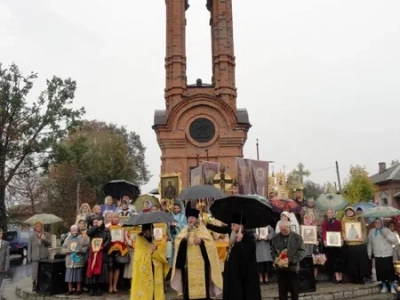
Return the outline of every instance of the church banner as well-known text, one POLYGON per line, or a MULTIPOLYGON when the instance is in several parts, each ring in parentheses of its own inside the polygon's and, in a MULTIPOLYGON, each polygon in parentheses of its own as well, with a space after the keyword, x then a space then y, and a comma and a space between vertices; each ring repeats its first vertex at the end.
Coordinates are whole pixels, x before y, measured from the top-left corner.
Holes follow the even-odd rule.
POLYGON ((268 182, 269 162, 267 161, 253 160, 249 160, 253 181, 253 194, 257 194, 264 197, 267 197, 268 193, 268 182))
POLYGON ((214 177, 219 173, 220 167, 220 163, 216 162, 214 162, 202 161, 201 163, 202 171, 203 183, 207 185, 214 185, 214 177))
POLYGON ((200 185, 202 184, 202 165, 191 170, 190 178, 191 180, 191 186, 200 185))
POLYGON ((254 183, 252 177, 251 166, 249 162, 251 160, 242 158, 236 158, 237 173, 238 179, 238 190, 239 194, 255 194, 254 192, 255 188, 254 187, 254 183))

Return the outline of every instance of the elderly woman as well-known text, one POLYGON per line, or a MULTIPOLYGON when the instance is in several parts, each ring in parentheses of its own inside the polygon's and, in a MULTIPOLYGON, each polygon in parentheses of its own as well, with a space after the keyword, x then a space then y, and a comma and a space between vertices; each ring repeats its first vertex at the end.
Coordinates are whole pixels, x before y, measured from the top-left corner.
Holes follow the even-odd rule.
POLYGON ((32 275, 31 273, 33 284, 33 291, 36 291, 36 287, 38 272, 38 266, 39 260, 44 259, 48 259, 50 255, 48 247, 52 246, 51 245, 51 238, 50 234, 43 231, 43 224, 40 222, 36 222, 34 225, 34 233, 30 236, 28 244, 28 250, 27 261, 32 264, 32 275))
POLYGON ((388 292, 388 287, 392 293, 396 293, 394 282, 395 278, 394 274, 393 259, 393 249, 392 245, 396 242, 396 236, 387 228, 383 228, 383 221, 377 217, 374 222, 375 228, 370 231, 368 237, 368 255, 370 260, 373 253, 375 260, 375 264, 377 280, 382 282, 382 288, 381 292, 384 293, 388 292))
POLYGON ((336 213, 333 209, 329 209, 326 211, 327 219, 321 224, 322 234, 322 238, 324 245, 324 251, 327 257, 327 264, 328 270, 334 277, 333 282, 336 284, 340 283, 344 283, 342 274, 343 270, 343 258, 342 247, 336 247, 328 246, 327 239, 327 232, 337 232, 342 233, 342 224, 340 220, 336 219, 336 213))
POLYGON ((271 256, 270 243, 271 239, 273 238, 275 234, 274 229, 270 226, 262 228, 257 228, 255 232, 256 244, 256 256, 259 273, 259 277, 260 283, 267 284, 269 283, 269 274, 272 270, 272 265, 273 261, 271 256))
POLYGON ((347 275, 349 275, 355 283, 362 284, 366 284, 366 277, 370 274, 369 262, 367 254, 367 230, 366 225, 363 218, 359 218, 355 211, 352 207, 346 207, 342 221, 342 236, 345 244, 344 255, 346 258, 345 264, 347 269, 347 275), (360 222, 361 226, 361 233, 356 232, 355 239, 352 238, 351 229, 349 231, 347 236, 346 229, 346 223, 351 223, 348 225, 355 222, 360 222))
POLYGON ((89 239, 85 236, 81 234, 77 225, 72 225, 70 229, 71 234, 67 237, 62 246, 61 252, 66 254, 65 262, 66 266, 65 280, 68 284, 68 290, 67 295, 73 294, 73 286, 76 282, 76 295, 81 295, 81 286, 83 279, 83 270, 85 263, 85 255, 88 250, 89 244, 89 239))

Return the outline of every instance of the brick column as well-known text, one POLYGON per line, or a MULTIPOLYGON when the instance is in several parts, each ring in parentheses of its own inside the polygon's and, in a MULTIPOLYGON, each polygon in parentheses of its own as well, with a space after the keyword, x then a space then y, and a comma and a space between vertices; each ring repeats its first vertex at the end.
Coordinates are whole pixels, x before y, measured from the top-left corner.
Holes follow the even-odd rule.
POLYGON ((186 47, 185 43, 186 25, 185 12, 188 7, 187 1, 179 0, 166 0, 166 56, 165 60, 166 80, 165 94, 166 110, 168 116, 173 106, 180 102, 186 91, 186 47))
POLYGON ((213 79, 214 77, 216 95, 220 97, 232 106, 232 108, 236 109, 236 97, 235 74, 235 61, 234 52, 233 29, 232 0, 212 0, 211 7, 211 22, 212 38, 213 60, 213 79))

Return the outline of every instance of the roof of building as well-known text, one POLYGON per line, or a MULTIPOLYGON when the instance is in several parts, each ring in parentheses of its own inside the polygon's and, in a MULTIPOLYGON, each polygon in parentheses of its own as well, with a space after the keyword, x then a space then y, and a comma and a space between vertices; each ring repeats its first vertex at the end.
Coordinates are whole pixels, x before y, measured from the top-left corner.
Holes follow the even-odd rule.
POLYGON ((370 177, 374 184, 377 184, 388 181, 400 181, 400 163, 398 164, 397 164, 388 168, 382 172, 375 174, 370 177))

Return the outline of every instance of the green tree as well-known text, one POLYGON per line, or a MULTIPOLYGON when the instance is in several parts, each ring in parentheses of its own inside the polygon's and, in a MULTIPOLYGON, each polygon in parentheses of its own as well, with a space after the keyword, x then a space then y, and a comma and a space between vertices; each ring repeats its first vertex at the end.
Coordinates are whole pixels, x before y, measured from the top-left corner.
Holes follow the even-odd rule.
POLYGON ((372 181, 369 177, 368 173, 365 167, 357 166, 351 166, 349 172, 349 176, 345 183, 344 188, 344 197, 348 200, 350 204, 355 204, 359 202, 369 201, 374 198, 375 193, 377 189, 376 188, 372 181))
POLYGON ((56 141, 65 136, 70 129, 75 126, 84 112, 83 108, 76 110, 71 108, 76 88, 76 82, 70 79, 64 80, 55 76, 46 82, 47 86, 45 90, 41 92, 37 100, 32 102, 26 99, 33 86, 33 82, 37 77, 36 72, 25 76, 21 73, 17 65, 13 64, 8 68, 3 68, 0 63, 0 227, 7 230, 6 193, 7 187, 13 179, 19 176, 25 176, 41 167, 48 156, 47 152, 56 141))
POLYGON ((324 193, 323 187, 319 184, 309 180, 307 180, 304 184, 303 193, 305 198, 312 198, 317 199, 320 195, 324 193))
MULTIPOLYGON (((130 149, 129 145, 121 134, 111 130, 106 126, 96 126, 100 124, 104 125, 106 123, 84 121, 82 127, 71 132, 69 136, 54 147, 53 161, 49 169, 49 177, 52 182, 53 189, 50 194, 53 195, 49 201, 51 205, 48 209, 57 209, 57 202, 64 202, 67 198, 71 204, 63 210, 71 212, 76 209, 77 203, 90 202, 102 202, 105 196, 102 191, 103 185, 107 182, 114 179, 125 179, 136 183, 141 182, 147 182, 148 178, 143 176, 141 170, 137 170, 138 165, 147 166, 144 161, 144 152, 136 155, 142 149, 130 149), (77 201, 70 201, 74 199, 77 201)), ((137 142, 141 144, 139 136, 137 134, 137 142)), ((147 177, 148 171, 146 166, 145 173, 147 177)))
POLYGON ((106 131, 111 133, 116 134, 122 137, 125 143, 128 148, 128 156, 131 158, 133 166, 133 173, 130 177, 132 181, 139 185, 143 185, 149 182, 151 175, 148 169, 145 159, 145 153, 146 147, 142 143, 139 135, 135 132, 130 131, 124 126, 119 126, 115 124, 111 123, 107 123, 95 120, 84 122, 82 129, 87 131, 91 131, 95 132, 100 131, 106 131))

